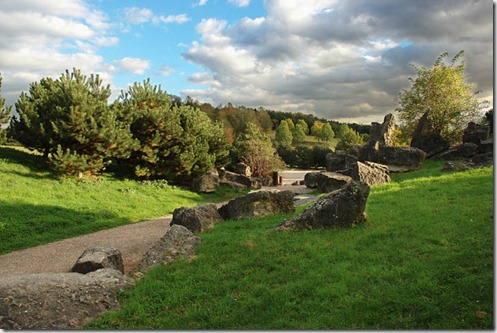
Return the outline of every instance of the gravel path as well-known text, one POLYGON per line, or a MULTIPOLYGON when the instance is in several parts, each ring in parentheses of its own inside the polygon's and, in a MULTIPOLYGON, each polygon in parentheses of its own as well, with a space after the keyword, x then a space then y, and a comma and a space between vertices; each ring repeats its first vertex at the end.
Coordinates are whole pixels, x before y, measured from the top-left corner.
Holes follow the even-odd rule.
MULTIPOLYGON (((124 264, 125 275, 141 260, 144 255, 168 230, 172 215, 161 218, 140 222, 63 240, 23 250, 13 252, 0 256, 0 277, 25 274, 40 273, 57 273, 68 272, 85 249, 92 246, 112 247, 117 249, 121 252, 124 264)), ((295 205, 307 203, 316 199, 305 186, 279 186, 267 189, 291 190, 297 194, 295 205)), ((218 207, 224 204, 220 203, 218 207)))
POLYGON ((68 272, 85 249, 92 246, 113 247, 121 251, 124 264, 125 274, 140 261, 143 256, 168 230, 171 216, 140 222, 63 240, 10 253, 0 256, 0 277, 23 274, 57 272, 68 272))

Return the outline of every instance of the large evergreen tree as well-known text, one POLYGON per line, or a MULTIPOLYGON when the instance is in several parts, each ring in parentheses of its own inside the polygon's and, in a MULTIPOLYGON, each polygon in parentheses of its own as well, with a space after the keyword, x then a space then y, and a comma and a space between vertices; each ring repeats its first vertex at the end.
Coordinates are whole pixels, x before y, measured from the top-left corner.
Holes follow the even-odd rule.
MULTIPOLYGON (((5 107, 5 99, 0 96, 0 143, 4 142, 6 138, 6 132, 3 126, 9 122, 12 107, 11 106, 7 107, 5 107)), ((0 91, 1 93, 2 81, 2 77, 0 73, 0 91)))
POLYGON ((186 105, 180 105, 171 102, 170 96, 158 86, 153 86, 148 79, 141 84, 136 83, 125 92, 122 92, 121 96, 112 106, 120 116, 121 121, 129 124, 132 137, 138 140, 139 145, 132 150, 130 158, 119 162, 129 164, 134 170, 135 175, 141 178, 162 178, 174 183, 186 183, 194 177, 223 164, 228 153, 227 145, 221 125, 212 121, 205 113, 186 105))
POLYGON ((44 153, 45 157, 50 158, 53 165, 59 172, 70 174, 80 174, 84 172, 94 173, 100 171, 111 162, 112 157, 122 157, 127 155, 128 147, 122 144, 129 132, 123 124, 117 122, 115 114, 109 110, 108 99, 111 93, 109 86, 103 86, 101 80, 98 75, 85 76, 79 70, 75 69, 71 72, 67 71, 57 79, 45 78, 30 85, 29 90, 29 95, 23 92, 15 105, 20 118, 14 117, 11 125, 14 138, 30 149, 34 149, 44 153))

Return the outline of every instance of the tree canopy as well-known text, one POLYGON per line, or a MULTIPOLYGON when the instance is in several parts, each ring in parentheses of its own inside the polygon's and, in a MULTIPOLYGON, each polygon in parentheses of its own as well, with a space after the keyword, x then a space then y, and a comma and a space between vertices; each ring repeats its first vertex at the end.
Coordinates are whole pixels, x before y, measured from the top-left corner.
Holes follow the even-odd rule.
POLYGON ((402 89, 399 96, 399 107, 395 110, 400 113, 400 118, 405 124, 405 128, 409 133, 413 132, 420 118, 427 112, 430 126, 433 131, 441 135, 452 142, 458 141, 466 124, 477 116, 480 111, 488 102, 479 102, 476 97, 477 91, 474 84, 466 83, 464 56, 464 51, 459 51, 448 66, 444 60, 448 55, 447 51, 442 53, 431 68, 410 64, 417 73, 417 78, 408 78, 412 85, 411 89, 402 89))

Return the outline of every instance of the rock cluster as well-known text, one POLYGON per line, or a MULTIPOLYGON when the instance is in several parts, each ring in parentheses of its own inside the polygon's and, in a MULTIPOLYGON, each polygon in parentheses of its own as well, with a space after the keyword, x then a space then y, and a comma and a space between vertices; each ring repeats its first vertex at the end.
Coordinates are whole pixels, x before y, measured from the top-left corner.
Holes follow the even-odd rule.
POLYGON ((364 212, 369 194, 370 187, 366 183, 354 181, 347 184, 340 189, 327 194, 322 197, 312 206, 298 216, 283 222, 275 228, 276 231, 295 230, 323 228, 351 227, 365 222, 365 216, 364 212))

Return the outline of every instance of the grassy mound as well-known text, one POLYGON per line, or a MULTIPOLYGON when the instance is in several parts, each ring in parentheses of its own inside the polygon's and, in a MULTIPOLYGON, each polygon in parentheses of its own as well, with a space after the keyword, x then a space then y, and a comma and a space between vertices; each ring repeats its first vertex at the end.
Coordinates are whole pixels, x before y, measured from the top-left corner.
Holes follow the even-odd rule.
POLYGON ((154 269, 133 288, 120 295, 122 309, 108 314, 91 324, 88 328, 139 329, 471 329, 493 328, 493 202, 492 168, 443 175, 438 171, 443 164, 428 162, 422 171, 394 176, 393 183, 372 188, 367 207, 368 221, 362 226, 350 229, 275 233, 267 231, 291 215, 279 215, 268 218, 221 222, 201 236, 204 240, 197 250, 198 256, 192 261, 180 261, 154 269))

